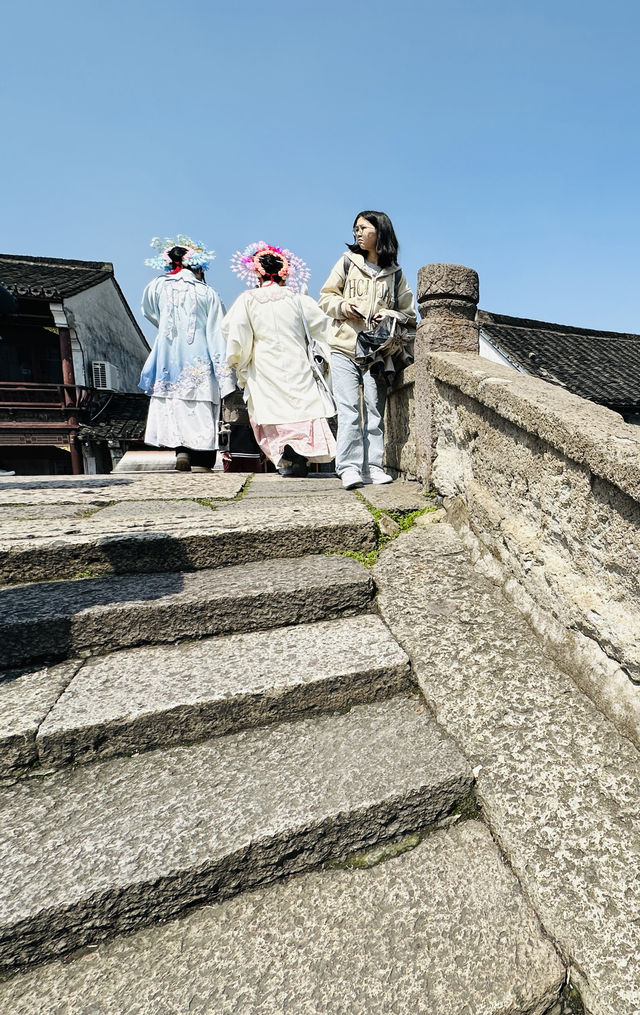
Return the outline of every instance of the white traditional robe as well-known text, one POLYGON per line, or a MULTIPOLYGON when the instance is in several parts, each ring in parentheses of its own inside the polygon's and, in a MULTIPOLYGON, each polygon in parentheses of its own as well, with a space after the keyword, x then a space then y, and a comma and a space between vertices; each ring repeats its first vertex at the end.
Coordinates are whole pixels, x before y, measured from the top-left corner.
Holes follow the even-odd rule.
POLYGON ((287 424, 326 418, 334 413, 319 388, 310 364, 302 312, 305 316, 309 331, 330 360, 329 337, 331 333, 331 322, 309 295, 299 295, 287 288, 273 284, 246 291, 239 296, 224 319, 222 327, 227 340, 227 365, 236 371, 238 384, 243 388, 251 420, 257 424, 287 424))
POLYGON ((216 292, 186 268, 177 274, 161 276, 153 280, 144 291, 142 309, 143 315, 158 328, 158 336, 143 368, 139 386, 151 399, 144 442, 155 446, 172 447, 182 446, 195 450, 212 450, 218 448, 218 427, 221 398, 234 389, 232 373, 226 363, 226 345, 221 326, 224 309, 216 292))

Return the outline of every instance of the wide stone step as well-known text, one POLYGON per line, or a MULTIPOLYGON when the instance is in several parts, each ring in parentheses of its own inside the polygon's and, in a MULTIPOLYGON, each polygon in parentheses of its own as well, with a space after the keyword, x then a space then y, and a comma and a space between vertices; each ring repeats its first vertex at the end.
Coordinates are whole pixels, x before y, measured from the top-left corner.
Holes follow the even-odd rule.
POLYGON ((333 495, 278 499, 276 511, 268 498, 204 504, 193 501, 122 501, 99 507, 87 517, 68 517, 69 504, 34 505, 49 508, 53 513, 30 519, 21 505, 7 505, 0 513, 0 583, 7 585, 29 582, 119 574, 192 571, 274 558, 345 551, 368 552, 377 546, 377 529, 371 513, 351 494, 343 490, 340 499, 333 495))
POLYGON ((11 668, 42 660, 53 660, 88 652, 99 653, 140 644, 170 642, 185 637, 224 634, 314 621, 366 610, 375 591, 370 572, 355 560, 340 556, 319 555, 309 557, 262 561, 241 565, 191 572, 115 576, 79 581, 42 582, 0 590, 0 643, 2 647, 1 667, 11 668))
POLYGON ((334 710, 387 697, 410 689, 409 660, 378 616, 372 615, 203 640, 179 645, 125 650, 87 661, 62 694, 39 729, 36 740, 38 758, 43 764, 56 766, 214 737, 270 722, 288 720, 308 712, 334 710))
POLYGON ((466 762, 453 743, 444 736, 417 699, 402 697, 355 707, 348 712, 246 731, 194 746, 174 748, 67 769, 47 777, 26 779, 0 792, 0 969, 42 960, 111 935, 173 916, 195 903, 228 897, 242 890, 428 825, 468 794, 473 781, 466 762))
POLYGON ((87 954, 24 973, 0 986, 0 1010, 28 1015, 57 1011, 66 1015, 121 1015, 125 1012, 197 1013, 201 1015, 385 1015, 396 1012, 405 1015, 546 1015, 560 994, 565 970, 484 826, 472 820, 428 837, 414 849, 369 869, 328 869, 293 878, 193 912, 180 919, 102 945, 87 954))

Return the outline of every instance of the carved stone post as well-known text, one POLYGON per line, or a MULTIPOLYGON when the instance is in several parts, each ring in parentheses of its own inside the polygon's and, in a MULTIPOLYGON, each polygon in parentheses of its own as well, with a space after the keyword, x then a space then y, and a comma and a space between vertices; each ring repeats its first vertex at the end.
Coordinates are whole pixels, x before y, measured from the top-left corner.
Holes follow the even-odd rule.
POLYGON ((414 391, 416 446, 416 471, 421 480, 429 482, 436 436, 433 423, 429 354, 436 351, 479 352, 479 329, 475 319, 479 295, 479 283, 477 271, 463 266, 448 264, 429 264, 419 269, 417 295, 421 320, 418 326, 415 347, 415 386, 414 391))

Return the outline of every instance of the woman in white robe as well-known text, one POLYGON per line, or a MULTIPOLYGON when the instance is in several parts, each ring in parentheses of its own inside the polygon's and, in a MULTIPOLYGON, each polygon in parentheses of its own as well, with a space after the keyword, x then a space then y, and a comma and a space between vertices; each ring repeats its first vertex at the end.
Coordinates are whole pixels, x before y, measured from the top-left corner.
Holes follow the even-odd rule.
POLYGON ((293 291, 304 282, 304 264, 290 252, 261 243, 236 256, 234 269, 257 286, 239 296, 222 322, 227 342, 227 365, 235 371, 238 385, 243 388, 251 424, 259 446, 284 476, 307 476, 309 462, 330 462, 335 456, 335 441, 327 421, 336 411, 330 391, 330 380, 323 378, 313 354, 322 355, 328 367, 330 358, 329 339, 332 324, 312 298, 293 291))
MULTIPOLYGON (((221 399, 235 387, 226 363, 226 345, 221 326, 224 308, 217 294, 204 280, 204 269, 213 254, 179 236, 180 243, 172 245, 165 251, 166 273, 150 282, 143 293, 142 312, 158 329, 158 336, 143 368, 139 386, 151 398, 145 435, 145 444, 176 449, 176 468, 183 471, 191 468, 208 469, 213 467, 218 446, 218 428, 221 399)), ((158 267, 156 258, 147 263, 158 267)))

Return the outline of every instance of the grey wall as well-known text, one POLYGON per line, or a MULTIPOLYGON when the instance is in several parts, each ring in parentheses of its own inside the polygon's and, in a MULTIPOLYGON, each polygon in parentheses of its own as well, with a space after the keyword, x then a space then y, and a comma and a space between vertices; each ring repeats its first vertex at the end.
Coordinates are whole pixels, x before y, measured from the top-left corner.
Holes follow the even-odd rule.
POLYGON ((77 339, 83 351, 86 364, 86 382, 92 385, 91 362, 97 360, 109 362, 116 366, 119 372, 119 391, 137 392, 141 368, 148 354, 148 349, 140 333, 128 313, 121 294, 111 278, 101 283, 64 301, 65 310, 72 312, 73 319, 70 323, 75 329, 77 339))

